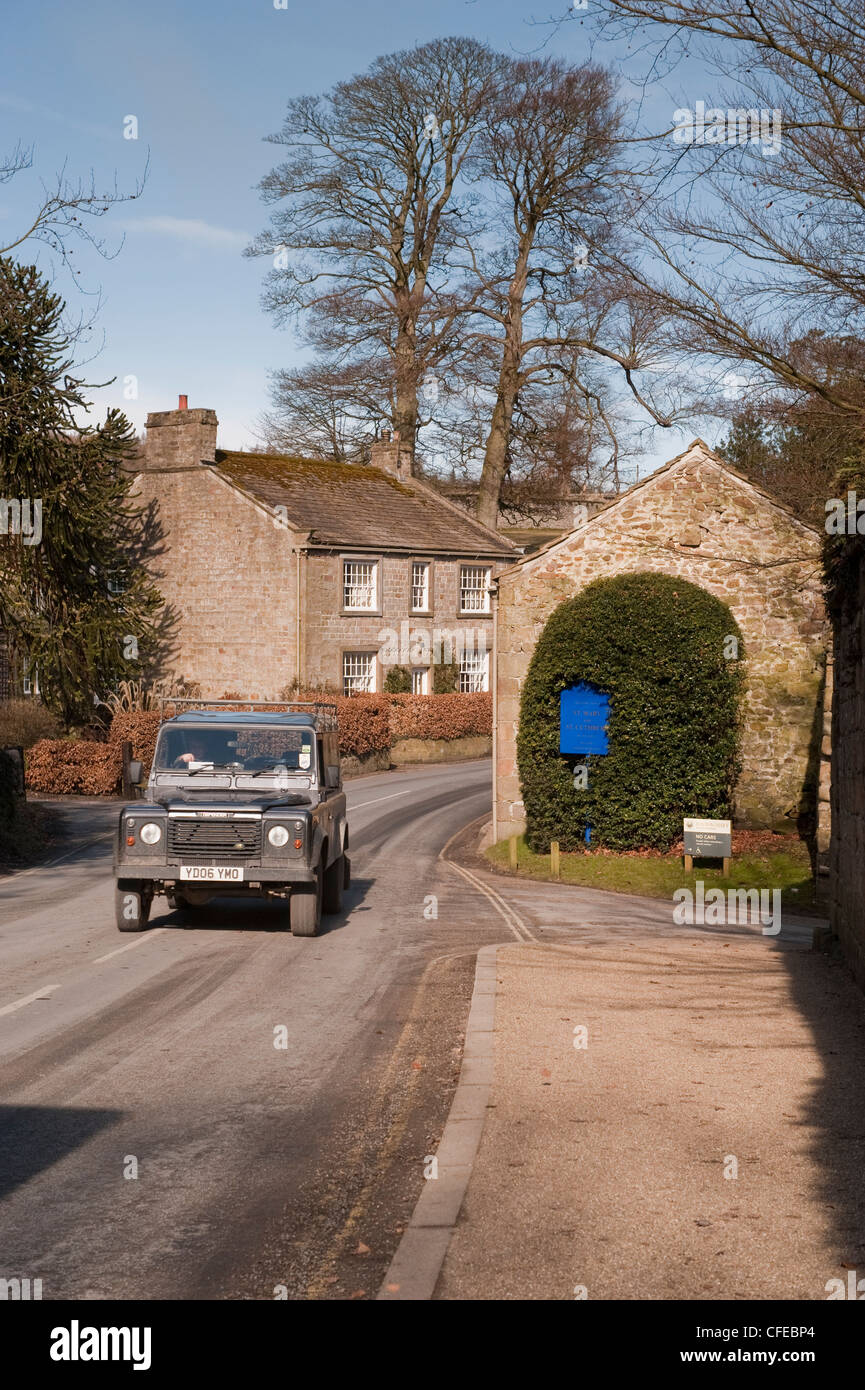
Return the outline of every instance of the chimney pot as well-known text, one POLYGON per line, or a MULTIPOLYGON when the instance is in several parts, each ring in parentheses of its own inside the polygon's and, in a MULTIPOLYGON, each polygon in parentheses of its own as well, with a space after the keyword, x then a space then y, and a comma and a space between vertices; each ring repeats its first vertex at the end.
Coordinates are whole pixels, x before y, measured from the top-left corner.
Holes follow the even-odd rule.
POLYGON ((187 395, 179 395, 179 400, 178 409, 183 411, 187 410, 188 406, 188 399, 187 395))

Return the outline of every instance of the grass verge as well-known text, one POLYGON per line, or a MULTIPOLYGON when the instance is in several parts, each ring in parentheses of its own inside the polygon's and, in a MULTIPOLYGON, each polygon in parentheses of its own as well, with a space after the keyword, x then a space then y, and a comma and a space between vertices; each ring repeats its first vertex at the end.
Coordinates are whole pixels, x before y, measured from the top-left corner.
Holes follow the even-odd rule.
MULTIPOLYGON (((675 889, 685 887, 693 891, 699 879, 707 887, 781 889, 783 906, 789 911, 815 912, 815 887, 807 844, 794 835, 747 834, 748 848, 738 853, 734 831, 733 856, 729 876, 724 879, 720 860, 695 860, 693 872, 685 873, 681 851, 664 854, 654 851, 619 853, 601 850, 560 854, 560 881, 601 890, 670 899, 675 889)), ((546 881, 553 881, 550 856, 533 853, 521 835, 517 841, 517 876, 546 881)), ((509 872, 509 845, 506 839, 485 850, 485 857, 496 870, 509 872)))

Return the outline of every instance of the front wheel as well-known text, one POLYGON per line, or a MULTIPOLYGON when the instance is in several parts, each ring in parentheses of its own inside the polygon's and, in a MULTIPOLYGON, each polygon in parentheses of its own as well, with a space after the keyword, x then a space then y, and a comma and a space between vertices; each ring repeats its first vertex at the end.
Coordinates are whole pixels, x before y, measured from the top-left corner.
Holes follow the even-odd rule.
POLYGON ((120 932, 139 932, 147 929, 153 897, 153 886, 137 881, 119 881, 115 889, 115 902, 116 924, 120 932))
POLYGON ((323 913, 328 914, 338 914, 342 908, 343 889, 345 880, 345 869, 344 858, 340 855, 325 872, 323 890, 323 913))
POLYGON ((321 865, 316 870, 316 880, 310 889, 292 889, 289 901, 289 916, 291 933, 296 936, 313 937, 317 935, 320 927, 322 910, 323 886, 323 875, 321 865))

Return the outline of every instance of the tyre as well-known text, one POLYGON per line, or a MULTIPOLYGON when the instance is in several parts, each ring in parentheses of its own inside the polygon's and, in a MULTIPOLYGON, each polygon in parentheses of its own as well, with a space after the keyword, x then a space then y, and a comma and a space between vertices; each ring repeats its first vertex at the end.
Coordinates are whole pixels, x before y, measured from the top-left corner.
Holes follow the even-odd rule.
POLYGON ((115 901, 116 923, 118 930, 122 932, 139 932, 146 929, 149 919, 153 896, 152 886, 136 881, 119 881, 115 888, 115 901))
POLYGON ((330 915, 339 913, 342 908, 342 897, 343 893, 345 869, 343 856, 339 856, 325 872, 323 887, 323 912, 330 915))
POLYGON ((347 855, 343 854, 343 858, 344 870, 343 889, 347 891, 350 886, 351 880, 351 868, 350 861, 347 855))
POLYGON ((289 916, 291 933, 296 936, 313 937, 317 935, 321 924, 323 889, 323 876, 320 864, 316 872, 316 882, 308 888, 292 889, 289 902, 289 916))

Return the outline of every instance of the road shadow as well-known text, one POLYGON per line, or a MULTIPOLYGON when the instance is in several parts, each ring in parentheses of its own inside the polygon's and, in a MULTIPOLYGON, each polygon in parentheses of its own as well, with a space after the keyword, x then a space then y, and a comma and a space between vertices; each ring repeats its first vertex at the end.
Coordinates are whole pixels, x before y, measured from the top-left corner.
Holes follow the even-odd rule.
MULTIPOLYGON (((255 898, 244 900, 228 896, 216 898, 203 907, 171 911, 163 898, 156 899, 148 927, 183 931, 210 930, 261 932, 283 935, 288 931, 288 906, 255 898)), ((362 904, 374 882, 375 878, 353 878, 350 887, 344 892, 342 909, 339 913, 323 915, 318 937, 329 935, 346 927, 352 914, 371 910, 362 904)))
POLYGON ((124 1118, 121 1110, 0 1105, 0 1199, 90 1140, 102 1130, 124 1118))
MULTIPOLYGON (((831 1227, 840 1267, 826 1271, 826 1279, 840 1277, 846 1281, 846 1268, 857 1270, 857 1279, 865 1279, 865 1190, 862 1179, 865 1168, 865 998, 844 961, 820 952, 782 951, 795 1003, 811 1029, 822 1065, 822 1073, 813 1079, 810 1095, 805 1098, 805 1122, 813 1131, 808 1150, 819 1176, 816 1195, 831 1227)), ((826 1292, 818 1288, 813 1297, 826 1298, 826 1292)))

